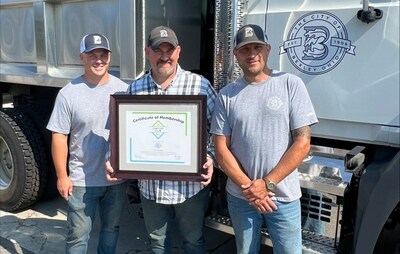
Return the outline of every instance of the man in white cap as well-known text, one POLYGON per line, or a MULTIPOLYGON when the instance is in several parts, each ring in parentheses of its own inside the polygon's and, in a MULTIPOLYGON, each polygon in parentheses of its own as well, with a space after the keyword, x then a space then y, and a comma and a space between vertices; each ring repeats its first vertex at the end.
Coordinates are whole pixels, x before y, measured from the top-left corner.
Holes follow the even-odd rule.
MULTIPOLYGON (((213 172, 213 148, 209 142, 206 161, 203 167, 206 173, 202 175, 203 182, 186 181, 144 180, 139 180, 139 185, 145 225, 151 240, 152 253, 172 253, 172 245, 173 227, 177 228, 181 236, 185 253, 197 254, 206 252, 203 231, 204 216, 208 207, 209 195, 209 185, 213 172)), ((138 95, 207 95, 207 123, 210 125, 216 93, 208 80, 201 76, 182 69, 178 63, 181 50, 176 34, 170 27, 160 26, 153 29, 148 38, 148 43, 145 49, 145 55, 151 66, 150 71, 129 86, 128 93, 138 95)), ((108 170, 111 177, 113 170, 109 165, 108 170)))
POLYGON ((103 34, 87 34, 82 38, 80 46, 80 58, 84 67, 84 74, 73 80, 59 91, 52 114, 47 127, 52 133, 52 153, 57 176, 57 187, 60 194, 68 203, 66 246, 66 253, 86 253, 91 230, 94 222, 97 209, 99 210, 101 225, 97 253, 102 254, 110 254, 115 253, 119 231, 119 222, 125 200, 125 189, 126 183, 122 181, 108 181, 105 172, 105 160, 108 147, 109 132, 107 123, 109 118, 109 105, 110 95, 119 92, 125 92, 128 85, 114 76, 108 73, 111 56, 111 51, 108 39, 103 34))
POLYGON ((308 153, 310 146, 310 126, 318 122, 305 85, 299 77, 271 69, 267 66, 267 61, 271 48, 261 27, 254 25, 245 25, 238 30, 235 42, 234 54, 243 72, 243 77, 221 89, 217 99, 210 132, 214 134, 216 158, 221 168, 228 177, 226 189, 229 213, 231 218, 236 240, 237 254, 258 253, 260 248, 261 228, 264 217, 273 246, 274 253, 285 254, 291 254, 302 253, 300 196, 301 192, 297 172, 297 168, 308 153))

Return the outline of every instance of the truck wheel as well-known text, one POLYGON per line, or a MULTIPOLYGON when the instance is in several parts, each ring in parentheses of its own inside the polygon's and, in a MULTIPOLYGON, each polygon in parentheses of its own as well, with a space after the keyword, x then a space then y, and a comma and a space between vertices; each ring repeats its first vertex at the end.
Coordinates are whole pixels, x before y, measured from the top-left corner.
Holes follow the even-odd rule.
POLYGON ((22 106, 18 106, 18 110, 29 117, 36 126, 39 131, 42 140, 44 144, 44 149, 48 163, 47 165, 48 167, 47 172, 48 174, 46 178, 47 180, 45 188, 41 200, 50 200, 59 195, 57 187, 57 181, 56 172, 54 166, 52 162, 51 145, 51 132, 46 129, 46 126, 51 113, 52 106, 32 105, 26 105, 22 106))
POLYGON ((41 196, 46 183, 47 169, 47 162, 43 144, 39 132, 31 120, 27 116, 17 109, 2 109, 0 112, 0 209, 7 211, 14 211, 23 209, 35 203, 41 196))

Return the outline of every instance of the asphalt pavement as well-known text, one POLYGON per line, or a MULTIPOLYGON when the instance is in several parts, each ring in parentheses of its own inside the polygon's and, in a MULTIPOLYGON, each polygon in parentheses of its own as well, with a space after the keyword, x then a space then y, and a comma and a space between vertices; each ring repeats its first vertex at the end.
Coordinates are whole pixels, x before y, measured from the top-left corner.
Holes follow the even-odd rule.
MULTIPOLYGON (((12 213, 6 212, 0 210, 0 254, 45 254, 64 253, 64 241, 66 233, 66 202, 61 198, 56 198, 52 200, 39 202, 29 209, 19 212, 12 213)), ((117 254, 150 253, 150 249, 149 240, 146 233, 143 220, 140 215, 140 204, 129 204, 127 201, 121 221, 120 235, 117 248, 117 254)), ((209 254, 223 254, 227 253, 231 254, 236 252, 234 236, 205 227, 204 229, 207 246, 207 250, 209 254)), ((97 218, 89 242, 88 254, 95 254, 97 244, 99 229, 99 223, 97 218)), ((183 253, 181 248, 178 233, 174 238, 174 253, 183 253)), ((267 246, 263 246, 264 249, 263 253, 271 253, 267 246)))

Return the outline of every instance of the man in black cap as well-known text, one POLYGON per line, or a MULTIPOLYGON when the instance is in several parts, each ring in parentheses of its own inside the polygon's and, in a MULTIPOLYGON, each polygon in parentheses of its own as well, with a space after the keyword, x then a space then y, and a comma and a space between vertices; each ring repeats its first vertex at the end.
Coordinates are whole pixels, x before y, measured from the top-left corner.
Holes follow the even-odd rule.
POLYGON ((245 25, 238 30, 235 40, 234 54, 243 72, 243 77, 221 89, 216 104, 210 132, 214 134, 216 158, 221 168, 228 177, 226 188, 229 213, 231 218, 236 240, 237 254, 259 253, 261 228, 264 217, 273 246, 274 253, 300 254, 302 250, 300 197, 301 193, 298 177, 297 168, 308 153, 310 146, 310 126, 318 122, 310 99, 305 86, 301 79, 294 75, 270 69, 267 64, 271 48, 261 27, 254 25, 245 25))
MULTIPOLYGON (((172 253, 172 237, 174 226, 178 229, 183 240, 183 246, 185 253, 197 254, 206 252, 203 231, 204 216, 208 207, 209 195, 209 185, 213 172, 213 146, 209 142, 206 161, 203 167, 206 173, 202 175, 203 182, 185 181, 139 180, 141 199, 146 228, 149 234, 153 253, 172 253)), ((170 27, 160 26, 153 29, 148 38, 148 43, 145 49, 145 55, 151 66, 150 71, 130 85, 128 89, 129 94, 142 95, 207 95, 207 121, 210 125, 216 93, 209 81, 200 75, 183 70, 178 63, 181 49, 175 32, 170 27)), ((113 170, 108 162, 108 171, 111 178, 113 170)))
POLYGON ((73 80, 59 91, 52 114, 47 127, 52 133, 52 154, 57 176, 57 187, 60 194, 68 203, 66 246, 66 253, 86 253, 90 234, 97 209, 99 210, 101 225, 97 253, 102 254, 115 254, 119 232, 119 222, 125 200, 125 181, 107 181, 104 162, 108 148, 109 131, 106 127, 109 116, 109 105, 110 95, 119 92, 125 92, 128 86, 126 83, 108 73, 111 56, 111 51, 108 39, 103 34, 87 34, 82 38, 80 46, 80 58, 84 67, 84 74, 73 80))

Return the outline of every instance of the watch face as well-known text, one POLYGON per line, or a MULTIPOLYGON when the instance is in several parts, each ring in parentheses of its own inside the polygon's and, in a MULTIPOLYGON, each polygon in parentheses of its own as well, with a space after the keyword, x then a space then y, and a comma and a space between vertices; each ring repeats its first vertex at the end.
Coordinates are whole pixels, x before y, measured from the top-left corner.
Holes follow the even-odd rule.
POLYGON ((276 185, 274 184, 276 183, 274 183, 270 181, 270 182, 267 183, 267 188, 270 190, 274 190, 276 185))

